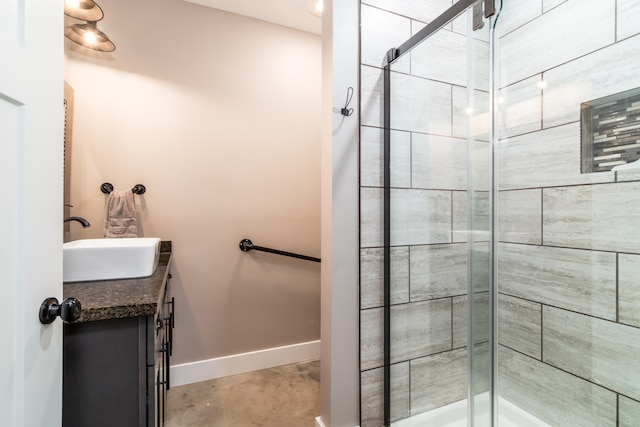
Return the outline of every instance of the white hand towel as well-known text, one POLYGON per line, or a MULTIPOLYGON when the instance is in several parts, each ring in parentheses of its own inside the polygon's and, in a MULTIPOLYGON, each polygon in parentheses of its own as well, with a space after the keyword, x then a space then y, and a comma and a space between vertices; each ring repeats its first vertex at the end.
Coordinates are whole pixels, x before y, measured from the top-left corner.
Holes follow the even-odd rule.
POLYGON ((104 234, 106 238, 115 238, 138 237, 137 230, 137 225, 135 201, 133 192, 130 190, 113 190, 109 196, 107 202, 106 214, 104 228, 104 234))

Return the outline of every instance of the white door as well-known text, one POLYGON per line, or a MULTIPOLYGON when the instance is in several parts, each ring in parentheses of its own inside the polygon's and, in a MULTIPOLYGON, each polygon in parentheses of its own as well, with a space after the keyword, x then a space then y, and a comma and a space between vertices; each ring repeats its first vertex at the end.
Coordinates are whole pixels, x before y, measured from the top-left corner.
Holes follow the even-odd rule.
POLYGON ((1 273, 0 324, 3 328, 0 349, 0 422, 3 426, 25 426, 32 427, 61 425, 62 379, 62 323, 59 319, 47 326, 40 324, 38 314, 39 305, 48 297, 62 298, 63 128, 63 0, 0 0, 0 228, 0 269, 1 273))

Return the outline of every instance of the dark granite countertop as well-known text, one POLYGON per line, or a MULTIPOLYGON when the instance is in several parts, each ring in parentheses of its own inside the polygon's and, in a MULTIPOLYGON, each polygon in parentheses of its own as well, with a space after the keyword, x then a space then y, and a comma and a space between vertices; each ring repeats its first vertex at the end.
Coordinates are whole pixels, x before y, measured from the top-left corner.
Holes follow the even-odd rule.
POLYGON ((78 299, 82 306, 81 317, 75 322, 82 322, 149 315, 157 313, 157 304, 167 276, 171 259, 171 252, 161 252, 158 266, 154 273, 148 277, 132 279, 110 280, 63 283, 63 292, 64 298, 74 297, 78 299))

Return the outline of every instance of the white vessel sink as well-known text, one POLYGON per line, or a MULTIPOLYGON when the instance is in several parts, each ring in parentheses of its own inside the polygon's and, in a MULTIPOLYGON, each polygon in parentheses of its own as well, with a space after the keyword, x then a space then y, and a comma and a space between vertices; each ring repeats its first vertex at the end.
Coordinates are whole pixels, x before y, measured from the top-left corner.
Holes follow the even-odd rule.
POLYGON ((102 280, 147 277, 151 275, 157 267, 159 258, 160 238, 106 238, 102 239, 85 239, 68 242, 63 244, 63 282, 69 282, 102 280))

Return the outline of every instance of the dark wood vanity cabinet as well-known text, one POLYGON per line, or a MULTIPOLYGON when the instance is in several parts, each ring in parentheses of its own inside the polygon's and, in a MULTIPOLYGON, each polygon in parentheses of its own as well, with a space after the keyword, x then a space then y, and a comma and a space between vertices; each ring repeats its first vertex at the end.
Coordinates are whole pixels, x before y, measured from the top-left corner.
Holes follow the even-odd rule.
POLYGON ((170 376, 169 372, 174 323, 173 299, 168 296, 169 284, 171 276, 167 268, 158 296, 156 313, 150 314, 64 324, 63 380, 63 427, 138 426, 160 427, 164 425, 164 417, 166 393, 170 386, 170 376))

